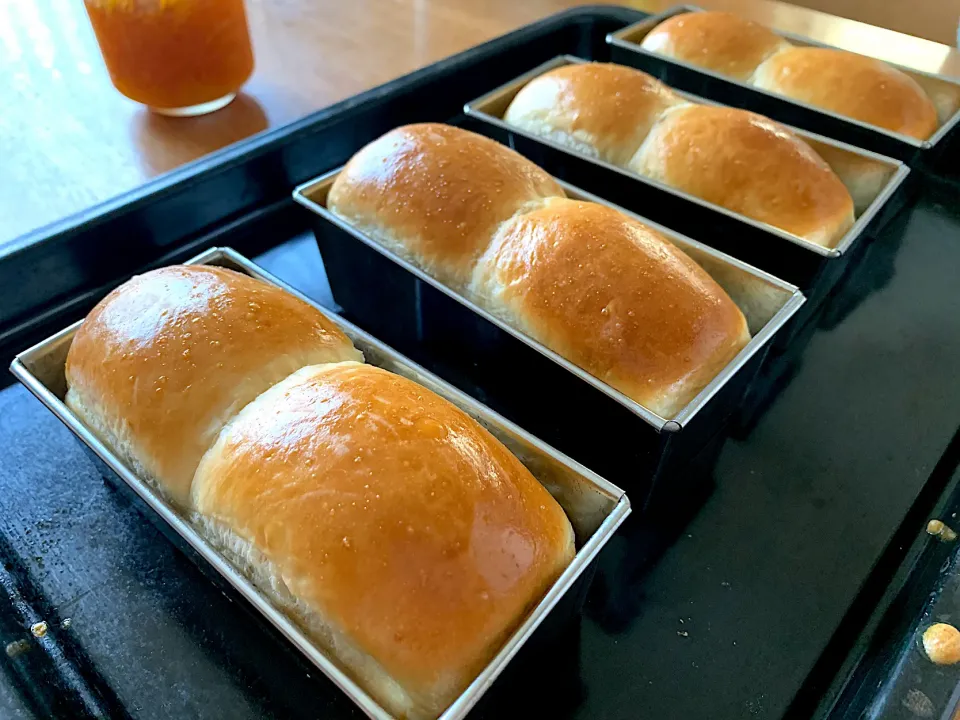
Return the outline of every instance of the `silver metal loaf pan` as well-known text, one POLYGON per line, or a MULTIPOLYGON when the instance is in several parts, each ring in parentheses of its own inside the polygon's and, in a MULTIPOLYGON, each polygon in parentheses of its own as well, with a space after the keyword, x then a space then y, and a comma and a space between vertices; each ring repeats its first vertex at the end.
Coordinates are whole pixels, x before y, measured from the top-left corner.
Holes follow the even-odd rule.
MULTIPOLYGON (((909 168, 899 161, 795 128, 789 128, 819 152, 843 180, 847 166, 855 165, 861 172, 868 167, 879 180, 870 196, 861 201, 854 224, 833 248, 827 248, 773 226, 755 220, 665 184, 509 124, 502 119, 509 105, 523 87, 540 75, 562 66, 588 62, 575 56, 564 55, 553 59, 465 105, 464 111, 467 115, 495 128, 494 132, 481 126, 475 127, 529 156, 534 143, 547 146, 557 153, 577 155, 587 163, 604 168, 610 181, 604 184, 604 194, 615 194, 618 200, 637 211, 657 213, 659 205, 654 198, 644 194, 638 183, 696 206, 704 217, 709 212, 723 216, 716 219, 730 226, 730 232, 717 233, 714 227, 709 235, 713 245, 798 285, 810 296, 814 284, 820 285, 824 275, 838 276, 826 262, 834 264, 842 257, 850 254, 854 245, 866 235, 876 231, 893 209, 888 207, 909 173, 909 168), (740 237, 748 235, 750 239, 740 242, 740 237)), ((672 213, 670 217, 656 216, 670 226, 695 221, 690 214, 672 213)), ((713 101, 689 93, 677 92, 692 103, 715 105, 713 101)), ((546 166, 549 171, 558 161, 539 154, 533 160, 546 166)), ((569 176, 578 174, 574 167, 569 176)))
MULTIPOLYGON (((677 87, 711 97, 724 103, 757 111, 781 121, 909 162, 935 149, 939 151, 960 120, 960 81, 892 63, 887 63, 912 77, 929 95, 937 108, 940 125, 935 133, 927 140, 920 140, 770 92, 684 62, 647 51, 639 45, 651 30, 666 19, 683 13, 703 11, 698 6, 680 5, 607 35, 612 59, 644 70, 677 87)), ((805 37, 771 28, 775 32, 796 45, 843 49, 805 37)))
POLYGON ((356 321, 402 343, 407 336, 415 345, 404 346, 405 352, 426 354, 442 368, 442 374, 573 457, 622 484, 628 483, 636 502, 642 503, 665 470, 664 459, 672 454, 685 459, 698 450, 702 440, 717 433, 734 412, 759 365, 766 345, 804 302, 804 295, 794 286, 560 180, 568 197, 609 205, 658 230, 699 263, 723 287, 743 311, 753 337, 746 347, 685 407, 672 418, 662 418, 482 308, 474 298, 455 292, 326 209, 327 194, 339 172, 339 168, 295 189, 293 198, 313 213, 316 234, 336 302, 356 321))
MULTIPOLYGON (((575 559, 477 678, 440 718, 450 720, 464 717, 542 622, 571 588, 589 580, 588 566, 630 512, 630 503, 623 491, 556 451, 410 361, 355 326, 318 308, 339 326, 363 353, 367 362, 414 380, 445 398, 478 421, 510 449, 559 502, 575 527, 578 550, 575 559)), ((355 702, 369 717, 386 720, 392 717, 308 638, 295 623, 278 610, 198 533, 189 520, 178 513, 128 467, 85 426, 63 402, 66 389, 64 374, 65 359, 79 322, 15 357, 10 371, 86 445, 97 457, 165 522, 167 526, 206 562, 309 660, 355 702)), ((209 264, 230 268, 279 286, 317 307, 314 303, 229 248, 214 248, 192 259, 188 264, 209 264)))

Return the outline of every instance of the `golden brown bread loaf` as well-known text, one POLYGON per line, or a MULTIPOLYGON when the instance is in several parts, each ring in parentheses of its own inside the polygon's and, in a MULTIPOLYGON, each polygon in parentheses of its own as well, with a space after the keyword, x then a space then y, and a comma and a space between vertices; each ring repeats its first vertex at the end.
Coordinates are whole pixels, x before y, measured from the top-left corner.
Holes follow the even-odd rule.
POLYGON ((621 166, 735 212, 827 247, 833 247, 854 223, 854 205, 850 193, 833 171, 806 143, 784 127, 761 116, 737 109, 690 104, 644 72, 622 66, 598 63, 574 63, 536 77, 517 94, 504 115, 505 122, 621 166))
POLYGON ((652 229, 611 208, 599 204, 554 198, 539 209, 518 216, 503 226, 478 265, 474 278, 474 290, 490 310, 580 367, 665 418, 672 418, 742 349, 750 337, 745 318, 736 305, 701 267, 652 229))
POLYGON ((928 139, 938 126, 937 109, 929 96, 909 75, 881 61, 841 50, 795 46, 763 26, 727 12, 705 11, 682 13, 665 20, 648 33, 641 44, 644 49, 719 73, 762 89, 807 103, 885 129, 919 139, 928 139))
POLYGON ((116 453, 181 508, 189 502, 191 479, 203 453, 212 445, 222 427, 252 399, 299 368, 318 363, 362 359, 362 355, 332 322, 316 309, 276 287, 232 271, 209 266, 173 266, 139 275, 113 291, 90 312, 73 339, 66 363, 67 405, 116 453))
MULTIPOLYGON (((357 226, 377 239, 394 238, 407 243, 400 254, 438 278, 460 277, 457 286, 491 312, 668 420, 690 401, 749 340, 746 322, 739 308, 708 274, 658 233, 615 210, 590 203, 568 201, 562 196, 533 198, 524 184, 495 194, 496 202, 484 204, 484 209, 498 208, 498 223, 484 223, 489 235, 476 234, 471 243, 471 263, 467 263, 458 243, 447 245, 446 224, 431 217, 417 225, 415 209, 405 210, 399 220, 391 207, 403 197, 411 208, 422 208, 437 188, 436 168, 444 172, 453 146, 468 168, 477 154, 492 166, 528 162, 503 146, 478 142, 473 133, 449 126, 443 130, 444 143, 422 143, 415 162, 395 138, 435 133, 436 125, 400 128, 368 145, 359 155, 382 157, 382 172, 365 180, 354 171, 335 181, 337 203, 330 208, 339 215, 344 207, 356 207, 356 198, 369 209, 357 226), (394 189, 403 186, 402 197, 394 189)), ((483 174, 460 179, 458 196, 488 195, 483 174)), ((534 169, 524 169, 524 176, 534 175, 534 169)))
POLYGON ((200 464, 192 492, 206 534, 276 602, 296 618, 383 706, 398 717, 433 718, 440 714, 481 670, 574 556, 574 533, 560 506, 511 453, 462 411, 414 382, 371 366, 350 362, 302 369, 253 401, 224 431, 200 464))
POLYGON ((327 202, 330 209, 405 258, 415 259, 418 264, 450 287, 461 288, 469 281, 471 268, 497 226, 526 205, 564 194, 552 177, 520 155, 487 138, 442 124, 419 124, 397 128, 360 150, 347 164, 330 190, 327 202))

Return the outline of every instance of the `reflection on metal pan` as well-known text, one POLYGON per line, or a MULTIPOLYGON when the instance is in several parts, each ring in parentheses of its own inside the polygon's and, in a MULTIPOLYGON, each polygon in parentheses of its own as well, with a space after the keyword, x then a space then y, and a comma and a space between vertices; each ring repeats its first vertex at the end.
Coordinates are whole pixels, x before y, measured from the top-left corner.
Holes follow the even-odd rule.
MULTIPOLYGON (((865 232, 877 230, 875 222, 885 205, 899 188, 909 173, 909 168, 899 161, 864 150, 795 127, 787 126, 796 134, 817 150, 828 147, 827 162, 842 160, 873 164, 883 175, 885 181, 875 192, 865 207, 859 208, 854 224, 833 248, 827 248, 773 226, 766 224, 707 201, 686 192, 597 158, 577 153, 589 161, 632 180, 657 187, 660 191, 676 195, 687 201, 747 224, 826 258, 841 257, 865 232)), ((508 124, 502 119, 509 105, 523 87, 537 77, 559 67, 588 61, 565 54, 553 59, 465 105, 465 113, 509 133, 523 136, 566 153, 576 153, 571 148, 508 124)), ((691 103, 717 105, 721 104, 690 93, 675 91, 691 103)))

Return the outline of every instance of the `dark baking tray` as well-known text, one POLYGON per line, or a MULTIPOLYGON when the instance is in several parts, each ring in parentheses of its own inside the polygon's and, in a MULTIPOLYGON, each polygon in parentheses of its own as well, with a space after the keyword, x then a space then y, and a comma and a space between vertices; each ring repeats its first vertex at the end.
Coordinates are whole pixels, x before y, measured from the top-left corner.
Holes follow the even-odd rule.
MULTIPOLYGON (((927 140, 919 140, 871 125, 725 77, 717 73, 647 51, 639 46, 642 38, 660 22, 676 14, 702 10, 694 5, 678 5, 656 16, 652 16, 608 36, 613 60, 643 70, 680 89, 708 97, 732 106, 746 108, 798 127, 913 164, 918 161, 930 164, 955 142, 955 129, 960 119, 960 107, 953 103, 954 112, 942 120, 936 132, 927 140)), ((932 88, 941 86, 955 96, 960 94, 960 83, 953 79, 888 63, 913 76, 921 84, 932 88)), ((791 33, 775 31, 795 44, 834 47, 791 33)))
MULTIPOLYGON (((960 626, 960 545, 956 531, 960 526, 960 472, 955 467, 940 496, 925 514, 914 513, 903 526, 900 541, 907 550, 903 562, 890 579, 876 578, 887 587, 876 607, 870 609, 867 631, 859 638, 842 671, 836 677, 814 714, 817 719, 856 720, 866 717, 876 720, 914 720, 925 717, 953 720, 960 715, 960 676, 957 666, 938 666, 930 661, 923 650, 922 633, 936 621, 960 626), (943 523, 953 535, 934 534, 927 526, 933 519, 943 523)), ((955 461, 960 452, 960 438, 958 434, 949 451, 955 461)), ((942 472, 949 474, 950 463, 941 462, 942 472)))
MULTIPOLYGON (((536 717, 619 720, 711 717, 715 720, 807 718, 870 634, 864 632, 918 531, 937 504, 958 462, 947 449, 960 419, 956 359, 960 354, 960 298, 956 290, 960 228, 955 187, 915 172, 918 187, 905 208, 864 249, 864 256, 834 290, 808 335, 770 369, 752 426, 732 439, 719 438, 694 460, 682 494, 629 519, 601 556, 583 617, 544 653, 518 658, 474 712, 476 718, 536 717)), ((4 642, 26 640, 30 651, 13 656, 0 652, 0 716, 103 717, 357 718, 355 708, 277 636, 161 537, 128 498, 112 489, 60 422, 21 387, 0 390, 0 628, 4 642), (41 618, 49 624, 43 643, 33 637, 27 626, 41 618)), ((354 148, 401 123, 455 115, 464 102, 561 53, 606 60, 604 35, 643 17, 629 9, 590 7, 563 13, 195 163, 121 198, 29 236, 0 254, 0 335, 5 358, 82 316, 106 288, 147 267, 185 258, 214 245, 230 245, 319 302, 333 304, 318 251, 301 209, 288 199, 293 186, 344 163, 354 148)), ((414 342, 402 352, 436 371, 414 342)))

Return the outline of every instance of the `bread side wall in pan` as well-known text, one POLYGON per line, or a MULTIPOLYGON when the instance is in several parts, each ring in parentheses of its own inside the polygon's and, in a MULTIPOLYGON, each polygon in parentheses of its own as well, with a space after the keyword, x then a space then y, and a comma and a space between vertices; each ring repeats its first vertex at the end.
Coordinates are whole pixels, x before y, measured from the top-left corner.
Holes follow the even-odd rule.
POLYGON ((328 195, 328 207, 403 257, 414 261, 449 286, 462 289, 469 281, 472 268, 497 226, 522 208, 565 193, 548 173, 492 140, 442 124, 420 124, 397 128, 361 150, 347 163, 328 195))

